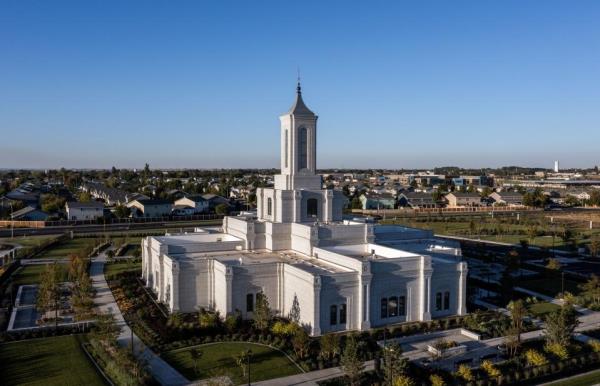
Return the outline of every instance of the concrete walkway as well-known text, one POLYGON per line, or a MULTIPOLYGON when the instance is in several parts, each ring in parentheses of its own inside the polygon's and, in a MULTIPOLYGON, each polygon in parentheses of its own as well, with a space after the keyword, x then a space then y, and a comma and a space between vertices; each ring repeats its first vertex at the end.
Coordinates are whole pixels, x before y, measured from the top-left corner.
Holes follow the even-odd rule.
MULTIPOLYGON (((255 386, 318 386, 317 382, 319 382, 328 379, 340 377, 344 375, 344 373, 341 367, 334 367, 325 369, 279 378, 251 383, 255 386)), ((374 370, 374 361, 369 361, 365 362, 365 371, 374 370)))
POLYGON ((121 332, 118 338, 118 343, 122 346, 129 347, 133 338, 133 342, 136 356, 146 362, 153 377, 162 385, 187 385, 191 383, 188 380, 147 347, 132 331, 125 321, 122 314, 104 277, 104 266, 107 259, 105 252, 92 259, 90 270, 90 274, 96 294, 94 301, 100 312, 113 314, 117 324, 121 328, 121 332))

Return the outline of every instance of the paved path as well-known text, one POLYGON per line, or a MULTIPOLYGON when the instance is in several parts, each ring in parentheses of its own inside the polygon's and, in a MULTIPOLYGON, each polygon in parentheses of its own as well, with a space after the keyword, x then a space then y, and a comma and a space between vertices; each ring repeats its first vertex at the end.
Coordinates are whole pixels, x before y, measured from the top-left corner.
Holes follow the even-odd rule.
MULTIPOLYGON (((340 366, 321 370, 298 374, 290 376, 252 383, 255 386, 316 386, 319 381, 343 376, 344 373, 340 366)), ((374 362, 373 360, 365 362, 365 371, 372 370, 374 369, 374 362)))
MULTIPOLYGON (((94 301, 101 312, 109 312, 113 314, 117 323, 121 328, 121 332, 117 340, 121 346, 130 346, 132 338, 132 332, 130 328, 126 323, 120 310, 104 277, 104 265, 107 258, 105 252, 92 259, 90 270, 90 274, 96 293, 94 301)), ((187 385, 191 383, 188 380, 147 347, 134 333, 133 340, 136 355, 144 360, 149 366, 150 371, 155 379, 163 385, 187 385)))

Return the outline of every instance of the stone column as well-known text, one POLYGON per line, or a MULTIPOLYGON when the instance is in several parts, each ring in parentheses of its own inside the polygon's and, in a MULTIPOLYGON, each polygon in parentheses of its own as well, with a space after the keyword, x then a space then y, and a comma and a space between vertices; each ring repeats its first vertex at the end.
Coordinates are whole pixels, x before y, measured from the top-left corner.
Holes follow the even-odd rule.
POLYGON ((172 269, 171 298, 171 308, 172 312, 176 312, 180 310, 179 301, 179 276, 180 270, 178 262, 174 261, 172 263, 172 269))
POLYGON ((359 287, 360 295, 359 293, 360 304, 359 308, 360 312, 360 319, 359 330, 366 330, 370 328, 370 284, 372 277, 370 270, 370 262, 366 261, 362 265, 362 269, 359 282, 359 287))
POLYGON ((430 289, 431 276, 432 272, 431 265, 431 258, 428 256, 421 256, 420 283, 420 312, 419 319, 422 321, 427 321, 431 320, 430 305, 430 300, 431 296, 430 289))
POLYGON ((321 330, 320 325, 321 321, 320 308, 320 301, 321 283, 320 276, 315 276, 314 279, 313 292, 314 290, 314 324, 313 328, 312 335, 315 336, 321 335, 321 330))
POLYGON ((458 299, 457 315, 463 315, 467 314, 466 306, 467 288, 467 278, 468 268, 466 262, 460 262, 458 265, 459 272, 458 295, 458 299))
POLYGON ((226 299, 226 315, 231 313, 232 311, 233 313, 232 300, 232 288, 233 272, 232 267, 227 266, 226 269, 226 292, 227 290, 226 299))

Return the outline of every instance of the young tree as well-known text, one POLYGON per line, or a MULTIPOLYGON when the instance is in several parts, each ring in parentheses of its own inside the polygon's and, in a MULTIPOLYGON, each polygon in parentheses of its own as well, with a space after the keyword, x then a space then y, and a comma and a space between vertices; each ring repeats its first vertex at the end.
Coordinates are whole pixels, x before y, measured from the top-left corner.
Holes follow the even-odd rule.
POLYGON ((260 292, 256 294, 256 300, 255 309, 253 313, 253 317, 254 323, 257 328, 261 330, 266 330, 269 326, 272 317, 272 313, 267 296, 264 293, 260 292))
POLYGON ((218 204, 215 208, 215 213, 218 214, 223 215, 227 215, 229 212, 229 205, 228 205, 224 203, 220 203, 222 204, 218 204))
POLYGON ((402 357, 402 350, 399 344, 393 343, 383 348, 383 358, 382 369, 384 374, 385 384, 389 385, 393 385, 399 377, 405 375, 408 365, 407 359, 402 357))
POLYGON ((521 341, 520 335, 523 331, 523 320, 525 316, 527 316, 528 311, 521 299, 512 301, 508 304, 507 308, 510 312, 511 316, 511 326, 514 330, 515 334, 516 334, 519 345, 521 341))
POLYGON ((190 359, 192 360, 195 374, 198 375, 198 371, 199 363, 203 355, 202 351, 196 348, 193 348, 189 351, 190 355, 190 359))
POLYGON ((327 360, 331 360, 334 356, 340 352, 340 343, 339 334, 329 333, 322 336, 320 340, 320 344, 321 352, 322 356, 327 360))
POLYGON ((250 354, 250 352, 245 350, 241 351, 239 355, 235 356, 234 359, 236 363, 241 370, 242 374, 242 377, 245 378, 246 376, 247 365, 250 354))
POLYGON ((566 347, 570 346, 570 341, 575 329, 579 323, 575 309, 570 305, 565 305, 548 314, 545 319, 545 332, 546 340, 549 345, 556 344, 566 347))
POLYGON ((585 283, 578 286, 582 291, 582 295, 586 298, 591 300, 595 306, 600 304, 600 278, 594 274, 592 274, 590 279, 585 283))
POLYGON ((299 358, 302 359, 306 358, 309 352, 310 346, 310 339, 306 331, 302 328, 297 328, 292 338, 292 344, 294 351, 299 358))
POLYGON ((362 372, 364 368, 364 364, 362 360, 359 355, 358 348, 358 343, 354 335, 350 335, 346 340, 344 350, 342 354, 340 363, 342 368, 349 380, 352 386, 358 386, 360 381, 360 377, 362 372))
POLYGON ((116 321, 112 313, 106 313, 97 315, 95 327, 93 335, 100 341, 108 345, 113 345, 113 346, 117 344, 117 338, 120 332, 120 327, 116 323, 116 321))
POLYGON ((41 276, 41 282, 38 290, 36 306, 37 304, 37 309, 44 313, 48 311, 55 311, 55 328, 58 324, 58 310, 60 307, 60 297, 61 293, 60 284, 60 272, 57 263, 47 265, 41 276))

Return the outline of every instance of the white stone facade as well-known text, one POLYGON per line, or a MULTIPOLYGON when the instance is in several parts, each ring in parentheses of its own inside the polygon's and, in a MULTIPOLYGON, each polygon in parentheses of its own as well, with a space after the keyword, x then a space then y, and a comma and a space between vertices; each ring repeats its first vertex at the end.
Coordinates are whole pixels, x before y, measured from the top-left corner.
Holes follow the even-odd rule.
POLYGON ((299 88, 296 102, 290 111, 282 116, 282 157, 281 174, 276 176, 274 189, 264 188, 257 191, 258 213, 225 218, 221 229, 185 235, 147 237, 142 242, 142 275, 147 284, 172 311, 192 312, 201 307, 218 311, 223 315, 238 312, 245 318, 251 317, 258 292, 266 295, 273 310, 282 316, 297 315, 300 323, 314 335, 341 330, 364 330, 372 327, 409 321, 423 321, 450 315, 466 313, 466 287, 467 265, 462 261, 459 243, 438 239, 429 231, 396 226, 382 226, 342 220, 345 198, 341 192, 321 189, 321 177, 316 174, 316 116, 304 105, 299 88))

